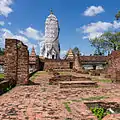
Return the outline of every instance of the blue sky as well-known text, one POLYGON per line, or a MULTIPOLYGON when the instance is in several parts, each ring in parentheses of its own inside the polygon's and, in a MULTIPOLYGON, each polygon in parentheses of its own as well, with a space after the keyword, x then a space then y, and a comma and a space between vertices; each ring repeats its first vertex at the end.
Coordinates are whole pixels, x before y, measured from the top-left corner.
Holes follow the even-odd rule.
POLYGON ((50 12, 50 8, 52 8, 54 13, 58 19, 60 26, 60 35, 59 39, 61 47, 61 55, 63 56, 64 53, 70 48, 74 48, 75 46, 79 47, 80 51, 85 55, 88 55, 93 53, 94 49, 89 43, 89 39, 93 38, 100 35, 105 31, 119 29, 120 27, 120 23, 119 21, 115 21, 115 15, 120 9, 120 0, 110 0, 112 1, 106 0, 0 0, 0 43, 3 48, 4 46, 4 39, 8 37, 8 38, 12 37, 13 38, 21 39, 24 43, 28 45, 30 52, 33 45, 34 46, 36 50, 37 54, 39 54, 39 40, 44 40, 44 33, 45 21, 50 12))

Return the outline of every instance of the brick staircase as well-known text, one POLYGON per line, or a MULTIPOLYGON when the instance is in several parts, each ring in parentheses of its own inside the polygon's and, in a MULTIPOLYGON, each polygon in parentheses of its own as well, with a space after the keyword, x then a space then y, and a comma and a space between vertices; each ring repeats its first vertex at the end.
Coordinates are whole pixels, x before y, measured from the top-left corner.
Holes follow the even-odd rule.
POLYGON ((49 79, 49 84, 52 85, 59 85, 60 88, 72 88, 87 87, 96 87, 97 85, 97 83, 90 80, 92 79, 88 77, 78 77, 70 75, 57 75, 59 76, 55 76, 49 79))

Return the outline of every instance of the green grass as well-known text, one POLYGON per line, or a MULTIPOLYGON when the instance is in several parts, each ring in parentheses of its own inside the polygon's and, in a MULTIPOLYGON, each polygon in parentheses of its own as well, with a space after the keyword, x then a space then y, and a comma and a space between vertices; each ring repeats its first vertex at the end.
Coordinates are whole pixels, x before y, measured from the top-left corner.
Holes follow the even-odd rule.
POLYGON ((30 78, 31 81, 36 80, 34 79, 42 74, 46 74, 48 72, 44 71, 39 71, 37 72, 30 77, 30 78))
POLYGON ((69 104, 73 102, 76 102, 89 101, 99 100, 104 99, 109 97, 106 96, 94 96, 96 97, 83 98, 76 100, 67 101, 68 104, 69 102, 69 104))
POLYGON ((99 119, 97 120, 102 120, 102 117, 103 119, 106 115, 111 114, 111 113, 103 108, 99 107, 93 107, 95 108, 90 108, 90 109, 94 115, 99 119))
POLYGON ((112 80, 108 79, 101 79, 103 80, 99 80, 99 82, 110 83, 112 83, 112 80))
POLYGON ((69 75, 71 73, 69 72, 59 72, 61 76, 62 75, 69 75))
POLYGON ((65 120, 72 120, 72 118, 65 118, 65 120))
POLYGON ((68 112, 71 112, 71 108, 69 106, 69 102, 65 102, 64 104, 66 109, 67 109, 68 112))
POLYGON ((97 79, 93 80, 93 81, 105 83, 112 83, 112 80, 110 79, 97 79))
POLYGON ((4 78, 4 74, 2 73, 0 73, 0 78, 4 78))
POLYGON ((70 100, 73 102, 81 102, 83 100, 70 100))
POLYGON ((82 100, 85 101, 83 100, 90 101, 99 100, 104 99, 109 97, 106 96, 95 96, 95 97, 83 98, 80 99, 82 100))

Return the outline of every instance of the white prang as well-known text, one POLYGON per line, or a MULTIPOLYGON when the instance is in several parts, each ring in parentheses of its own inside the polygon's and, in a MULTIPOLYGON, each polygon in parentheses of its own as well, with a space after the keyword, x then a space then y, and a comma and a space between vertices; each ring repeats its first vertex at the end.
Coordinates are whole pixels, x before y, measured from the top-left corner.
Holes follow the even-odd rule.
POLYGON ((59 39, 58 41, 59 35, 59 26, 58 21, 55 15, 51 12, 47 19, 46 18, 45 27, 45 40, 43 44, 42 42, 42 47, 40 48, 41 52, 41 55, 46 58, 51 59, 59 59, 60 57, 60 52, 59 39))

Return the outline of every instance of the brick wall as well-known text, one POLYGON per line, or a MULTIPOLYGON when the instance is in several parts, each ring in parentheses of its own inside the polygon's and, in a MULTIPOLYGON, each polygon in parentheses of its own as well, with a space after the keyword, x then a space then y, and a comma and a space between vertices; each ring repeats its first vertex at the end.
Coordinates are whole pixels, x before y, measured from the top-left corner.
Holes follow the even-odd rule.
POLYGON ((27 48, 27 46, 26 46, 21 42, 19 40, 13 39, 6 39, 5 42, 5 48, 4 63, 4 68, 5 80, 11 81, 10 82, 10 84, 17 84, 19 85, 24 84, 25 79, 27 81, 28 81, 29 73, 29 56, 27 48))
POLYGON ((11 39, 7 40, 5 40, 5 48, 4 61, 5 59, 4 64, 4 70, 5 80, 11 81, 10 82, 10 84, 16 84, 17 80, 17 58, 18 60, 17 55, 17 46, 16 48, 17 44, 17 41, 15 40, 11 40, 13 39, 9 40, 11 39))
MULTIPOLYGON (((18 62, 17 77, 18 81, 17 79, 17 84, 25 84, 23 82, 26 78, 28 81, 29 77, 29 54, 27 46, 25 45, 21 42, 21 45, 20 48, 16 49, 18 50, 18 58, 17 62, 18 62)), ((17 41, 17 44, 19 44, 20 42, 21 41, 17 41)))
POLYGON ((106 71, 107 73, 107 75, 111 76, 112 80, 118 82, 119 81, 120 83, 120 51, 114 51, 111 53, 112 54, 108 56, 108 66, 106 71))
POLYGON ((81 56, 79 57, 81 62, 84 61, 84 62, 86 61, 93 62, 91 61, 95 61, 98 62, 96 61, 102 62, 107 60, 108 58, 108 56, 81 56))
POLYGON ((70 61, 68 60, 54 60, 50 59, 52 60, 47 59, 42 61, 43 63, 44 61, 44 70, 46 70, 50 68, 57 69, 70 69, 70 61))

